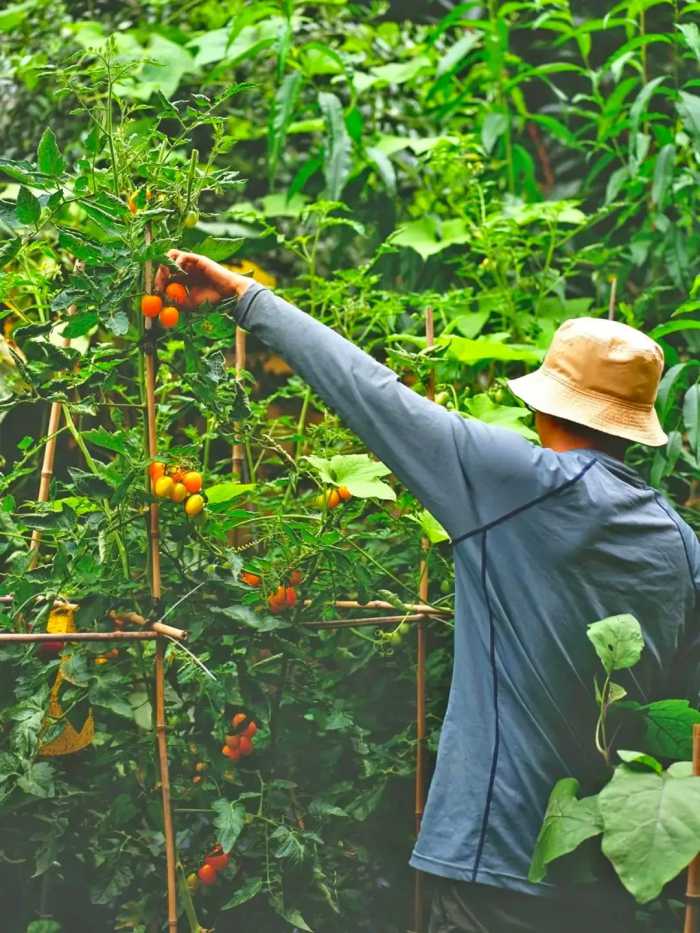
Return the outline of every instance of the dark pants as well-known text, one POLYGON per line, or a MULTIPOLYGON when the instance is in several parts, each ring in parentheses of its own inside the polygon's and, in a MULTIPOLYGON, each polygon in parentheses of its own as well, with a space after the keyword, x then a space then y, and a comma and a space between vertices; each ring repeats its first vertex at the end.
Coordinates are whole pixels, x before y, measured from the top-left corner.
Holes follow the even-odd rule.
POLYGON ((630 906, 613 904, 584 898, 568 899, 564 897, 541 897, 489 886, 434 877, 431 882, 433 892, 428 933, 635 933, 634 912, 630 906))

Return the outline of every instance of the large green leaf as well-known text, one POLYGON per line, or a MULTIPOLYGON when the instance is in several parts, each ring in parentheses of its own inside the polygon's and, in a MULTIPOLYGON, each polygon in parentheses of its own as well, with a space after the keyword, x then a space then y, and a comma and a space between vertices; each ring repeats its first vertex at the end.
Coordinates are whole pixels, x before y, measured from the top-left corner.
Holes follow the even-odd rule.
POLYGON ((380 480, 380 477, 388 475, 391 471, 383 463, 373 460, 365 453, 355 455, 336 455, 329 459, 313 456, 305 457, 318 472, 322 481, 328 484, 347 486, 352 495, 361 498, 375 498, 394 501, 396 496, 392 488, 380 480))
POLYGON ((700 384, 697 383, 688 389, 685 395, 683 406, 683 419, 685 428, 687 433, 688 441, 696 456, 700 453, 700 384))
POLYGON ((644 645, 641 627, 635 617, 629 614, 621 614, 603 619, 589 625, 587 629, 587 636, 592 643, 600 660, 607 673, 617 670, 632 667, 639 661, 644 645))
POLYGON ((522 422, 532 418, 529 410, 521 406, 508 406, 494 402, 487 393, 480 393, 467 400, 467 409, 472 416, 484 422, 515 431, 533 442, 538 440, 538 434, 522 422))
POLYGON ((437 519, 428 511, 424 509, 416 515, 410 515, 409 518, 420 526, 423 534, 431 544, 436 544, 450 540, 450 536, 437 519))
POLYGON ((573 778, 565 778, 558 781, 552 790, 533 854, 528 876, 529 881, 539 883, 545 876, 550 862, 571 852, 587 839, 597 835, 602 832, 602 822, 598 812, 597 797, 578 799, 579 782, 573 778))
POLYGON ((700 780, 696 777, 677 777, 666 773, 658 774, 648 770, 637 770, 621 764, 616 770, 611 781, 598 795, 599 810, 603 823, 602 850, 613 865, 625 888, 641 903, 647 903, 659 895, 665 885, 683 870, 700 850, 700 780))
POLYGON ((208 504, 215 505, 227 502, 255 488, 255 484, 243 484, 230 481, 226 481, 221 483, 213 485, 206 490, 208 504))
POLYGON ((693 726, 700 723, 700 711, 691 707, 688 700, 680 699, 669 699, 656 701, 640 707, 638 711, 643 713, 645 721, 644 747, 652 754, 663 758, 682 759, 692 756, 692 738, 693 726))
POLYGON ((222 798, 212 803, 212 808, 216 814, 213 823, 217 831, 216 837, 224 852, 230 852, 237 840, 244 826, 246 813, 244 806, 240 803, 230 801, 222 798))
POLYGON ((249 901, 254 897, 262 890, 263 884, 262 878, 257 877, 248 878, 220 908, 223 911, 231 909, 249 901))
POLYGON ((689 132, 695 139, 697 143, 700 143, 700 97, 680 90, 678 101, 676 105, 679 114, 689 132))
POLYGON ((458 218, 442 221, 427 215, 418 220, 409 222, 401 226, 390 236, 389 241, 393 244, 413 248, 424 260, 452 245, 468 242, 471 236, 464 222, 458 218))
POLYGON ((448 355, 467 365, 472 365, 485 360, 516 361, 534 364, 540 363, 544 355, 544 350, 531 346, 516 344, 507 344, 494 339, 483 337, 472 340, 454 335, 440 337, 435 341, 436 345, 443 345, 447 347, 448 355))
POLYGON ((326 133, 325 137, 324 172, 328 197, 332 200, 339 200, 350 172, 352 142, 346 128, 342 104, 336 95, 326 92, 320 92, 318 98, 319 106, 324 118, 326 133))

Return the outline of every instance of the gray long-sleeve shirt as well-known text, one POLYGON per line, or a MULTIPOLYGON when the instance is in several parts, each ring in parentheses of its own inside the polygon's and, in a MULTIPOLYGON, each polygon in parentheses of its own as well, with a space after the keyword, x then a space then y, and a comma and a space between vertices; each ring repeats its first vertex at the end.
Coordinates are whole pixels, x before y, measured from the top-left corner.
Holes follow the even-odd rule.
POLYGON ((454 547, 456 594, 453 678, 422 827, 410 864, 429 873, 538 894, 551 893, 552 884, 531 885, 527 879, 530 857, 553 782, 564 776, 582 777, 584 791, 593 792, 603 773, 592 742, 596 710, 593 683, 598 663, 585 635, 588 623, 617 613, 632 613, 643 627, 646 649, 634 677, 624 684, 637 700, 656 695, 679 648, 697 636, 696 598, 700 583, 700 544, 691 529, 637 473, 611 457, 589 449, 559 453, 533 445, 514 432, 500 429, 443 409, 402 384, 396 374, 327 327, 255 283, 238 302, 235 319, 283 357, 448 530, 454 547))

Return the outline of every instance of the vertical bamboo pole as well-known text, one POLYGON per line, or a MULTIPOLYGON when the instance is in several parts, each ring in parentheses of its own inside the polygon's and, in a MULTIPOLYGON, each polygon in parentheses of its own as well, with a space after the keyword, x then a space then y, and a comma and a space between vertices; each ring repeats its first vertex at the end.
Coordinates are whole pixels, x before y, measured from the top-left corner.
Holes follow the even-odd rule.
POLYGON ((617 280, 617 276, 613 275, 611 278, 611 289, 609 298, 608 315, 608 320, 615 320, 616 302, 617 280))
MULTIPOLYGON (((697 855, 689 865, 687 876, 686 895, 687 900, 685 913, 683 933, 698 933, 698 921, 700 917, 700 855, 697 855)), ((693 727, 693 775, 700 777, 700 725, 696 723, 693 727)))
MULTIPOLYGON (((47 431, 47 440, 44 451, 37 501, 42 502, 48 502, 50 485, 54 470, 55 455, 57 442, 57 434, 60 424, 62 412, 62 402, 53 402, 51 406, 47 431)), ((32 556, 29 569, 34 571, 38 562, 41 539, 41 533, 40 529, 33 529, 30 545, 32 556)), ((67 312, 69 316, 75 313, 77 309, 77 305, 70 305, 67 312)), ((62 338, 62 345, 65 349, 70 346, 70 338, 62 338)), ((73 267, 75 271, 81 268, 81 263, 77 260, 73 267)))
MULTIPOLYGON (((236 376, 239 377, 241 372, 246 368, 246 333, 242 328, 237 326, 235 334, 235 368, 236 376)), ((238 475, 240 481, 244 481, 244 469, 243 471, 244 457, 243 446, 239 443, 235 443, 232 448, 232 472, 238 475)))
MULTIPOLYGON (((170 786, 165 717, 164 662, 164 647, 162 638, 156 642, 155 667, 155 697, 156 735, 159 760, 166 856, 168 926, 170 933, 177 932, 176 855, 170 796, 170 786)), ((155 391, 155 348, 152 344, 145 352, 146 419, 148 451, 151 459, 157 455, 157 437, 155 391)), ((149 543, 151 578, 151 593, 154 604, 158 605, 161 598, 161 577, 159 523, 159 505, 152 501, 149 511, 149 543)), ((146 293, 151 293, 153 285, 153 273, 151 260, 147 260, 144 269, 144 288, 146 293)), ((152 319, 144 318, 144 326, 147 334, 153 327, 152 319)), ((151 230, 148 224, 145 230, 145 240, 147 247, 151 241, 151 230)), ((146 476, 147 487, 150 491, 150 474, 147 469, 146 476)))
MULTIPOLYGON (((416 722, 415 818, 416 836, 420 831, 425 801, 425 752, 426 718, 425 704, 426 694, 425 682, 426 672, 426 622, 422 619, 416 624, 417 640, 416 692, 417 707, 416 722)), ((414 913, 413 926, 415 933, 423 933, 425 909, 424 902, 424 877, 422 872, 416 870, 414 884, 414 913)), ((427 553, 430 546, 429 542, 424 536, 421 540, 421 547, 425 555, 419 564, 419 602, 427 604, 429 596, 429 579, 427 553)), ((434 345, 434 317, 432 307, 427 307, 425 327, 426 335, 426 345, 429 347, 434 345)), ((434 372, 430 372, 427 390, 427 397, 434 401, 435 391, 434 372)))

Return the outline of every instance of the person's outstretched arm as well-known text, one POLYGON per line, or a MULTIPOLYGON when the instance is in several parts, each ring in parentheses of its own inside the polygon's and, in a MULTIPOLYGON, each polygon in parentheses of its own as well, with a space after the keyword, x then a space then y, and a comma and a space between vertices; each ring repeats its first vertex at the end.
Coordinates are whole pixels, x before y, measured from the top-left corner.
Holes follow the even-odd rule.
MULTIPOLYGON (((399 381, 397 374, 325 325, 252 280, 232 273, 205 257, 173 251, 168 255, 186 272, 194 277, 193 294, 197 301, 197 287, 212 287, 225 296, 239 296, 234 315, 238 323, 281 355, 443 525, 453 539, 494 517, 494 511, 506 512, 534 493, 534 460, 542 452, 513 432, 498 429, 449 411, 423 397, 399 381), (508 487, 507 476, 522 478, 523 482, 508 487)), ((162 286, 168 275, 160 268, 158 282, 162 286)))

